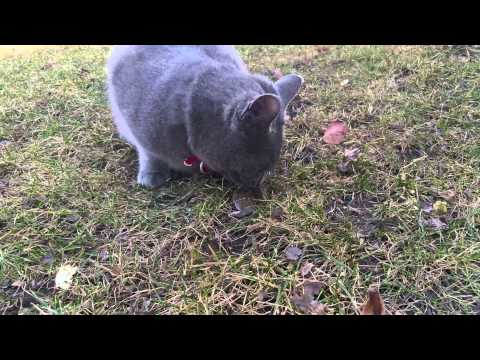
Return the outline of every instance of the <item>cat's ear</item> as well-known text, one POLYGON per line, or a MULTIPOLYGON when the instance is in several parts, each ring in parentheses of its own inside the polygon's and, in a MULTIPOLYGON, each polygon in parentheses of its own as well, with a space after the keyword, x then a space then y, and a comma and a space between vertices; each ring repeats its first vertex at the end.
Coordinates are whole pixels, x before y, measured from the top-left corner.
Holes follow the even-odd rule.
POLYGON ((269 94, 265 94, 259 96, 249 103, 246 110, 245 109, 244 115, 247 115, 248 121, 250 125, 268 128, 273 120, 277 117, 281 110, 281 102, 277 95, 269 94))
POLYGON ((283 77, 274 84, 282 100, 285 109, 293 99, 298 93, 300 89, 304 82, 304 80, 300 75, 291 74, 283 77))

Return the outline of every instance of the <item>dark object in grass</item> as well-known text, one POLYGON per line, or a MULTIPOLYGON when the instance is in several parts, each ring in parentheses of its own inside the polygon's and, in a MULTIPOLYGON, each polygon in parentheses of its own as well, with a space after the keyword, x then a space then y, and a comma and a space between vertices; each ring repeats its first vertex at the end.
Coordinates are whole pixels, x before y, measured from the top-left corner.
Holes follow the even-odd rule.
POLYGON ((353 170, 353 165, 350 163, 352 162, 346 161, 348 162, 343 162, 337 165, 337 170, 340 175, 347 176, 352 175, 354 171, 353 170))
POLYGON ((41 259, 41 263, 43 264, 47 264, 49 265, 53 263, 54 262, 54 258, 53 254, 49 253, 48 254, 42 257, 41 259))
POLYGON ((74 214, 72 215, 67 216, 63 219, 67 222, 71 224, 74 224, 78 222, 81 218, 79 215, 74 214))
POLYGON ((46 196, 42 195, 35 195, 33 196, 28 198, 24 200, 22 204, 24 208, 44 208, 46 203, 48 200, 46 196))
POLYGON ((271 217, 274 219, 278 221, 282 221, 284 217, 284 212, 282 208, 280 207, 276 207, 272 210, 271 217))

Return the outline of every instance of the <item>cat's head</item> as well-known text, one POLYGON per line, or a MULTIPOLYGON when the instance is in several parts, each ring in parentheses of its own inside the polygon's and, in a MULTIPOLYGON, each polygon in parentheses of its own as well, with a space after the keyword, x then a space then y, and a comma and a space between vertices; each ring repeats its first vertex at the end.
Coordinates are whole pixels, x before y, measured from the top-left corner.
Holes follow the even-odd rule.
POLYGON ((273 169, 279 157, 283 139, 284 116, 288 105, 297 94, 303 83, 303 78, 297 75, 287 75, 276 82, 268 84, 264 87, 267 91, 262 94, 257 94, 251 98, 245 99, 240 103, 232 121, 233 128, 227 142, 227 146, 223 150, 221 174, 244 189, 258 189, 268 172, 273 169))

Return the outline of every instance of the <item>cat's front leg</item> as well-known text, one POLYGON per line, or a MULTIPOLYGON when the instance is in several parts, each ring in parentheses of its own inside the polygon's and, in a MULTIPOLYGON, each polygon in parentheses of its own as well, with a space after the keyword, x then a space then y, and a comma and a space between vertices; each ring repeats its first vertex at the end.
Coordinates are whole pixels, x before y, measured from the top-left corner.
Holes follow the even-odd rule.
POLYGON ((139 158, 139 170, 137 178, 137 184, 150 188, 157 188, 161 186, 167 182, 171 177, 171 171, 167 164, 143 150, 144 149, 137 149, 138 154, 139 158))

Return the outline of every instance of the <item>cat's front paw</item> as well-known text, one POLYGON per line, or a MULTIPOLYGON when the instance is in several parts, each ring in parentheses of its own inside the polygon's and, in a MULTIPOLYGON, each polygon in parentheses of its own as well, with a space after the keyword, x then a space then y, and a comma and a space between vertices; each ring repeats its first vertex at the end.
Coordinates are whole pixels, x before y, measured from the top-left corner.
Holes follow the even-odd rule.
POLYGON ((140 172, 137 177, 137 183, 142 186, 144 186, 150 188, 157 188, 165 184, 170 178, 169 174, 161 173, 156 173, 140 172))

